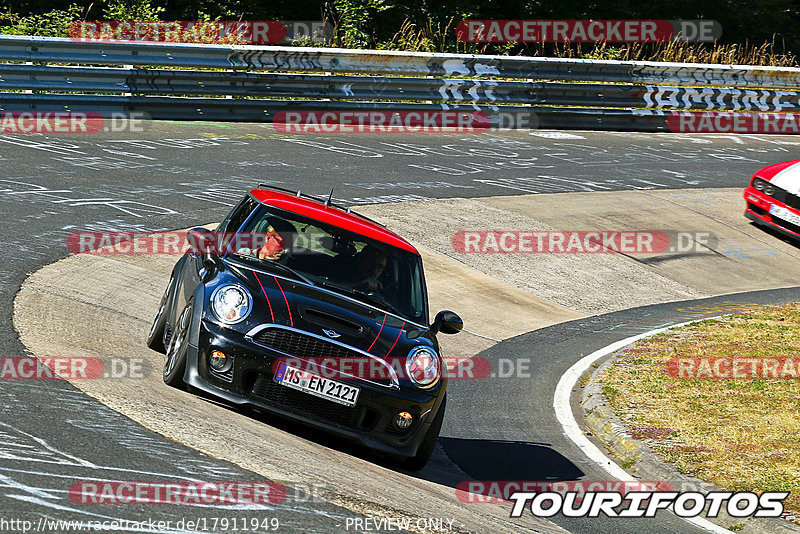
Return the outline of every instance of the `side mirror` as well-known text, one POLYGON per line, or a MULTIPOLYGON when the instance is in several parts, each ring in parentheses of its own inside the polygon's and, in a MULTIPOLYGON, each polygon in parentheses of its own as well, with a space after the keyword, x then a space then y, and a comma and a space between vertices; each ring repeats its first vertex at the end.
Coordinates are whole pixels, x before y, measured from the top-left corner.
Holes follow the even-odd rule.
POLYGON ((443 310, 437 314, 433 323, 430 328, 432 332, 436 333, 439 332, 446 334, 456 334, 462 330, 463 326, 463 321, 457 314, 451 311, 443 310))
POLYGON ((205 269, 210 270, 216 266, 215 258, 217 254, 215 234, 211 231, 204 228, 198 227, 190 230, 187 235, 187 240, 193 252, 201 257, 202 263, 205 269))

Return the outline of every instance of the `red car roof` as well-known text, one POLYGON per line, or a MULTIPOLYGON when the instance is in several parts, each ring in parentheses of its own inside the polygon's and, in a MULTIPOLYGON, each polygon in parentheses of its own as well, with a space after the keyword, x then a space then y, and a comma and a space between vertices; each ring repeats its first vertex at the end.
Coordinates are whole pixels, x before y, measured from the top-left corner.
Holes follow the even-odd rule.
POLYGON ((349 213, 337 207, 327 206, 321 202, 269 189, 254 189, 249 192, 257 201, 332 225, 396 247, 419 255, 415 248, 403 238, 372 221, 353 213, 349 213))

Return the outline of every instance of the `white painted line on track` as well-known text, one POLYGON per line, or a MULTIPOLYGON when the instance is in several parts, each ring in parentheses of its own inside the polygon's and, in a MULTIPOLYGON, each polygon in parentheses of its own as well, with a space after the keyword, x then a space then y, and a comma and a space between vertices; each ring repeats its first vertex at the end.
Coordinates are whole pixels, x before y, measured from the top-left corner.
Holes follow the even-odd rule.
POLYGON ((545 138, 554 139, 558 139, 581 140, 586 139, 585 137, 567 132, 557 131, 533 131, 529 133, 530 135, 545 138))
MULTIPOLYGON (((584 454, 588 458, 615 478, 622 481, 629 481, 635 479, 608 457, 585 436, 573 414, 570 404, 571 390, 583 374, 596 361, 630 344, 645 338, 662 333, 668 330, 707 320, 718 319, 722 316, 717 316, 708 318, 690 321, 656 329, 620 340, 596 351, 584 357, 570 367, 562 376, 555 390, 553 408, 566 436, 578 446, 584 454)), ((704 518, 697 517, 693 518, 680 518, 708 532, 720 534, 730 534, 730 530, 717 525, 704 518)))

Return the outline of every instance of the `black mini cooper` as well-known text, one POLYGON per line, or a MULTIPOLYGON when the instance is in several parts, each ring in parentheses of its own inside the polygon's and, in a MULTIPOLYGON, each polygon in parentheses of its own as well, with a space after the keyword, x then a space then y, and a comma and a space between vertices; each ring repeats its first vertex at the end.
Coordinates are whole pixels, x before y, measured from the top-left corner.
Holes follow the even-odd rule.
POLYGON ((334 433, 401 460, 404 467, 416 471, 424 466, 434 449, 444 418, 447 378, 435 334, 461 331, 462 321, 454 312, 442 311, 429 326, 427 295, 420 254, 410 243, 374 221, 326 201, 268 186, 253 189, 225 218, 214 233, 199 227, 188 232, 189 251, 175 265, 148 338, 148 347, 166 354, 163 375, 165 383, 179 388, 187 384, 236 405, 248 405, 334 433))

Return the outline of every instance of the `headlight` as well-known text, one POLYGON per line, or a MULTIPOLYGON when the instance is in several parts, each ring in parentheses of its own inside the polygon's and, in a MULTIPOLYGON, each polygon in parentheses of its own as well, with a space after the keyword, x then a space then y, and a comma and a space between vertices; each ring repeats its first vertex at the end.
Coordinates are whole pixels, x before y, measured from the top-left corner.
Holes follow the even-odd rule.
POLYGON ((760 178, 754 178, 752 184, 755 189, 763 192, 768 195, 772 195, 776 192, 777 188, 767 181, 760 178))
POLYGON ((241 286, 228 284, 216 288, 212 294, 211 299, 212 310, 219 320, 227 324, 233 324, 243 321, 249 314, 251 309, 252 301, 251 297, 248 291, 241 286))
POLYGON ((408 378, 415 384, 422 388, 430 388, 438 382, 441 374, 441 361, 434 351, 430 348, 423 346, 419 346, 412 349, 408 354, 405 366, 408 378))

